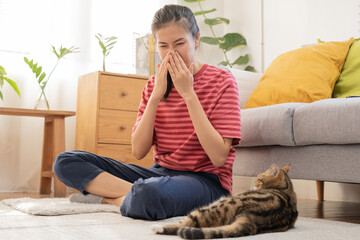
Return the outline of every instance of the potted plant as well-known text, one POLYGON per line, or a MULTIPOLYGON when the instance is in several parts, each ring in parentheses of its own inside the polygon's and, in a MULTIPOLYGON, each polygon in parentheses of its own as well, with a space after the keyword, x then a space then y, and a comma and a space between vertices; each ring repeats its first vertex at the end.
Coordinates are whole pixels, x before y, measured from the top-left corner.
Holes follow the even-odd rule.
POLYGON ((0 99, 3 100, 3 94, 1 90, 1 89, 3 86, 4 82, 7 82, 19 96, 20 98, 20 92, 16 83, 12 80, 7 77, 7 74, 4 68, 0 64, 0 99))
POLYGON ((60 60, 61 59, 67 55, 71 53, 77 53, 78 48, 73 46, 69 48, 64 47, 60 46, 59 50, 57 51, 54 46, 51 46, 52 50, 52 51, 56 56, 57 58, 57 62, 48 76, 45 81, 46 74, 43 70, 42 72, 42 67, 37 65, 39 64, 38 63, 34 63, 33 58, 30 62, 25 56, 24 60, 30 68, 35 75, 38 84, 41 90, 40 96, 39 97, 34 106, 35 109, 39 109, 39 108, 42 104, 40 103, 44 102, 45 105, 47 110, 50 110, 49 102, 48 101, 47 96, 46 98, 45 88, 51 76, 58 65, 60 60))
POLYGON ((103 56, 103 71, 106 71, 105 62, 105 58, 109 55, 110 51, 114 46, 117 42, 117 37, 112 36, 110 37, 105 38, 99 33, 98 33, 94 36, 98 39, 100 47, 101 47, 103 56))

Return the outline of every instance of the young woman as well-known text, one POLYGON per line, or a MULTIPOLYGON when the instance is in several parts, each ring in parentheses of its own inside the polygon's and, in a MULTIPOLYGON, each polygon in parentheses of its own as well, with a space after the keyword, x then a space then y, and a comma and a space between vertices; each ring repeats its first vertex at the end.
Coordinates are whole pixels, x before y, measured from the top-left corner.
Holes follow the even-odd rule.
POLYGON ((200 40, 199 29, 193 14, 189 8, 178 5, 166 5, 155 13, 152 28, 162 61, 158 67, 157 74, 149 79, 143 91, 138 114, 132 136, 132 154, 138 159, 144 158, 154 144, 154 165, 148 169, 134 165, 121 163, 111 159, 86 152, 77 151, 65 152, 58 156, 54 166, 56 176, 65 184, 81 192, 70 196, 70 201, 81 202, 111 204, 119 206, 122 215, 140 219, 156 220, 186 214, 193 209, 210 203, 232 192, 232 168, 235 152, 232 146, 240 141, 240 109, 237 85, 232 75, 226 71, 197 61, 195 52, 200 40), (171 76, 172 84, 167 82, 168 72, 171 76))

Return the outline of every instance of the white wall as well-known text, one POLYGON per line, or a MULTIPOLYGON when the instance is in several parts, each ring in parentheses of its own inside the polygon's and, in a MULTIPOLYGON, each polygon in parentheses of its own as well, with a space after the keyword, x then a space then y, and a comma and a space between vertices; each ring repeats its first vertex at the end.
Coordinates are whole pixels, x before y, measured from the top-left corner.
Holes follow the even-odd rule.
POLYGON ((230 19, 230 24, 225 26, 225 32, 236 32, 242 34, 246 38, 247 42, 247 47, 243 49, 242 48, 234 49, 229 52, 230 56, 233 56, 233 60, 237 56, 248 54, 250 55, 250 60, 248 65, 254 66, 257 72, 261 72, 261 47, 262 43, 261 32, 261 6, 260 1, 240 0, 228 0, 224 2, 224 16, 230 19))
POLYGON ((269 66, 273 59, 280 54, 300 47, 304 45, 316 43, 317 39, 319 38, 325 41, 343 41, 347 40, 351 37, 360 37, 360 6, 360 0, 268 0, 264 0, 264 30, 265 68, 269 66))

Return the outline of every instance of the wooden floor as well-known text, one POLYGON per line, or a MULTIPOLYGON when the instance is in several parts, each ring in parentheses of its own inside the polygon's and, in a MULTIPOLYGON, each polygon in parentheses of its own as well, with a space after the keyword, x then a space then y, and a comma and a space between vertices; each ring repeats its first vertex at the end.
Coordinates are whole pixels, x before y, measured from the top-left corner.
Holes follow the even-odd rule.
MULTIPOLYGON (((354 223, 360 224, 360 202, 356 203, 352 202, 344 202, 328 201, 306 200, 298 200, 298 206, 299 216, 306 217, 323 219, 354 223)), ((0 200, 10 198, 19 198, 24 197, 41 198, 45 198, 54 197, 51 195, 44 195, 33 193, 0 193, 0 200)))

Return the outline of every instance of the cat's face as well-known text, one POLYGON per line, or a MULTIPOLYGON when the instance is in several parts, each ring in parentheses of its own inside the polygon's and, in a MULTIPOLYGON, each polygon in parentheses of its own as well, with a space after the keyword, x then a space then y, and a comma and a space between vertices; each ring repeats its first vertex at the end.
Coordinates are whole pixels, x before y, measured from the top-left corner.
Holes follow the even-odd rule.
MULTIPOLYGON (((256 179, 254 184, 254 188, 255 190, 264 189, 279 189, 285 186, 286 182, 284 174, 286 174, 282 171, 280 171, 280 169, 276 164, 272 164, 270 168, 266 171, 264 172, 259 174, 256 179)), ((287 165, 282 168, 286 173, 288 173, 290 169, 290 165, 287 165)))

